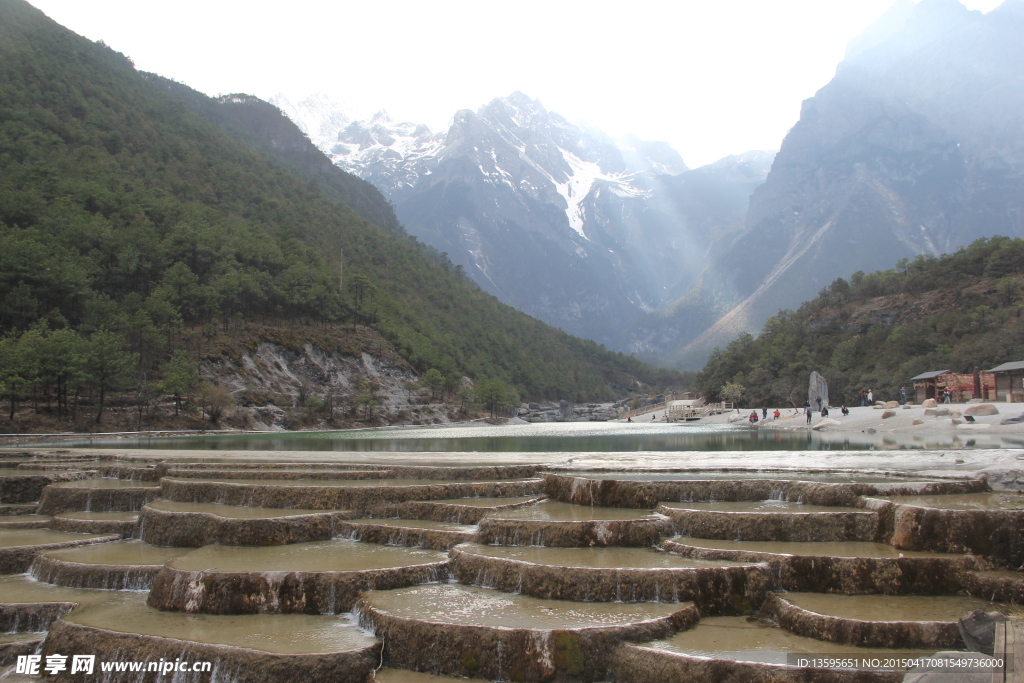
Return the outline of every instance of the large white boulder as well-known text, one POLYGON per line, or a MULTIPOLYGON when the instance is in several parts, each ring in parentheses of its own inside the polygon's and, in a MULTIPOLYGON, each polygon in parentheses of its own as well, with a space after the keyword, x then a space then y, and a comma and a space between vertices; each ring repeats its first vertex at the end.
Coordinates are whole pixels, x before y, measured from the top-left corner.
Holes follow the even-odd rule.
POLYGON ((922 403, 922 407, 927 408, 934 408, 938 405, 937 401, 933 398, 929 398, 922 403))
POLYGON ((969 406, 964 411, 964 415, 976 416, 990 416, 999 414, 998 410, 992 403, 982 403, 969 406))
POLYGON ((811 428, 814 430, 819 430, 834 426, 839 426, 842 424, 839 420, 832 418, 823 418, 816 424, 811 428))

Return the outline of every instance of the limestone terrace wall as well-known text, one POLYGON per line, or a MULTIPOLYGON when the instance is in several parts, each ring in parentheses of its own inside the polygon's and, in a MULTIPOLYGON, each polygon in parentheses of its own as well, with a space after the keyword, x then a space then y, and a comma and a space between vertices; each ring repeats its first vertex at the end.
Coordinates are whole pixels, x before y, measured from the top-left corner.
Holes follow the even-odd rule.
POLYGON ((185 571, 165 566, 156 575, 148 600, 150 606, 166 610, 215 614, 293 613, 318 614, 336 614, 351 610, 362 590, 399 588, 430 582, 445 581, 451 578, 450 560, 438 562, 392 568, 339 572, 243 572, 185 571))
POLYGON ((159 497, 161 488, 154 486, 147 486, 120 488, 97 488, 59 487, 49 486, 43 490, 38 510, 39 514, 54 515, 62 512, 73 511, 118 512, 138 511, 145 504, 159 497))
POLYGON ((173 501, 219 503, 248 506, 326 510, 352 510, 361 513, 384 503, 393 503, 411 500, 433 500, 466 497, 505 497, 534 495, 539 493, 543 484, 542 480, 478 482, 459 482, 436 484, 393 486, 283 486, 204 481, 164 478, 161 482, 163 496, 173 501))
POLYGON ((320 513, 262 518, 235 518, 223 517, 214 513, 173 511, 157 509, 147 505, 143 507, 140 515, 139 534, 142 540, 153 545, 168 547, 200 547, 215 543, 244 546, 270 546, 331 539, 337 534, 338 522, 352 517, 352 513, 347 511, 325 511, 320 513))
POLYGON ((493 518, 485 518, 479 522, 478 543, 498 545, 535 545, 557 547, 621 546, 640 547, 649 547, 657 544, 663 536, 672 534, 672 522, 664 517, 659 516, 646 519, 622 520, 551 521, 545 520, 520 520, 493 518))
POLYGON ((665 617, 621 626, 559 630, 540 630, 488 627, 428 622, 395 616, 375 609, 364 599, 360 599, 356 608, 360 623, 384 640, 384 665, 447 675, 502 680, 546 681, 550 680, 601 681, 606 679, 615 646, 624 641, 644 641, 664 637, 694 624, 700 616, 694 605, 680 605, 679 611, 665 617))
POLYGON ((819 614, 794 605, 778 594, 770 594, 761 609, 761 616, 772 621, 782 628, 795 634, 825 641, 867 647, 941 650, 962 649, 963 645, 956 622, 924 622, 868 621, 819 614))
POLYGON ((766 541, 879 541, 885 532, 879 528, 879 516, 873 512, 860 511, 803 513, 777 512, 736 512, 700 510, 687 510, 663 506, 658 506, 657 511, 673 520, 676 531, 681 535, 701 538, 731 540, 766 541))
POLYGON ((766 565, 723 567, 675 568, 607 568, 554 566, 474 554, 468 550, 456 547, 449 554, 454 559, 454 577, 463 584, 489 587, 539 598, 587 602, 692 601, 703 615, 730 615, 751 613, 761 605, 771 584, 766 565))
POLYGON ((954 594, 963 589, 968 580, 967 573, 984 568, 974 556, 953 557, 900 557, 896 558, 800 556, 738 550, 719 550, 686 545, 676 541, 665 541, 660 545, 663 549, 693 558, 757 562, 767 562, 776 585, 787 591, 853 594, 894 594, 916 593, 926 595, 954 594))

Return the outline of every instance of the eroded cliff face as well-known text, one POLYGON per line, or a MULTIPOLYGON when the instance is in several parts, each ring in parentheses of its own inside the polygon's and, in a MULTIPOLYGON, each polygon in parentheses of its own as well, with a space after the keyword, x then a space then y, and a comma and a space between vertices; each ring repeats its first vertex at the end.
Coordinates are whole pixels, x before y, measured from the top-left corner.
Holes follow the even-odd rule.
POLYGON ((367 327, 324 329, 310 327, 287 330, 279 328, 250 328, 245 331, 219 336, 203 350, 200 371, 206 382, 226 388, 231 394, 235 405, 227 410, 227 426, 255 429, 293 429, 303 427, 345 426, 357 420, 367 422, 448 422, 448 409, 442 404, 430 404, 429 393, 411 385, 419 382, 416 372, 384 339, 367 327), (376 401, 372 408, 359 400, 370 392, 376 401))
POLYGON ((675 304, 673 313, 649 324, 653 329, 668 328, 679 335, 675 348, 662 350, 699 364, 713 346, 723 346, 741 332, 754 332, 779 309, 795 308, 838 277, 892 267, 900 258, 950 252, 986 235, 1024 235, 1024 136, 1020 113, 1024 108, 1024 2, 1013 0, 984 16, 950 0, 925 0, 891 21, 887 32, 870 31, 840 65, 834 79, 803 105, 801 117, 785 139, 765 183, 752 192, 744 233, 705 271, 699 286, 675 304))

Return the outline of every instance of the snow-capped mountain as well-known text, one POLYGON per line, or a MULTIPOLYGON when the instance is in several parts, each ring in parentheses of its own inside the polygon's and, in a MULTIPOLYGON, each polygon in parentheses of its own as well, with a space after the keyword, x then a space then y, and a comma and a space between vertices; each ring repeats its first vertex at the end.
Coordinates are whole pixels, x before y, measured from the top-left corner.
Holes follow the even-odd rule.
POLYGON ((485 289, 508 303, 562 328, 616 347, 623 324, 662 304, 667 295, 690 277, 693 239, 686 235, 659 177, 688 170, 677 152, 665 143, 628 139, 616 142, 599 131, 575 125, 519 92, 494 100, 477 111, 457 111, 447 132, 434 132, 422 124, 394 122, 382 111, 368 120, 352 122, 339 131, 328 151, 335 164, 375 184, 394 204, 400 219, 410 233, 445 253, 485 289))
POLYGON ((298 126, 317 147, 326 152, 336 137, 338 132, 359 116, 355 109, 324 93, 315 93, 295 103, 283 93, 278 93, 268 101, 279 109, 298 126))

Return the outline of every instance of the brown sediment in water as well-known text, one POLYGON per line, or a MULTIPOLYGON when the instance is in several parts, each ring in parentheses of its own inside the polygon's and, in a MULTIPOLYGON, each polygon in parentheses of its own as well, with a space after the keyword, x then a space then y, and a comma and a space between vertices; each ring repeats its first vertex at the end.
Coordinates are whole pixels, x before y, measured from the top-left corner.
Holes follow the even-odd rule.
POLYGON ((500 511, 487 516, 491 518, 498 519, 539 521, 581 521, 604 520, 625 520, 648 519, 655 516, 651 510, 641 510, 622 508, 589 506, 547 500, 533 505, 500 511))
POLYGON ((85 588, 111 590, 149 590, 154 577, 167 561, 189 550, 185 548, 160 548, 140 541, 130 540, 41 553, 37 556, 30 569, 31 576, 41 582, 74 588, 85 588))
POLYGON ((118 540, 120 536, 112 535, 82 534, 64 532, 47 529, 30 529, 26 530, 0 530, 0 574, 16 574, 26 572, 36 555, 41 551, 118 540))
MULTIPOLYGON (((43 655, 102 651, 107 661, 139 660, 150 661, 186 659, 191 662, 209 661, 217 671, 248 683, 275 683, 282 680, 325 680, 353 681, 366 680, 380 660, 380 643, 340 617, 296 615, 261 615, 221 616, 166 613, 147 607, 143 597, 133 597, 78 609, 53 625, 42 649, 43 655), (130 623, 132 632, 124 631, 130 623)), ((136 680, 137 674, 132 674, 124 679, 136 680)), ((207 679, 209 673, 195 679, 207 679)))
POLYGON ((146 542, 161 546, 198 547, 213 544, 260 546, 281 545, 330 539, 338 533, 338 521, 354 516, 351 512, 343 511, 267 509, 255 507, 244 508, 206 503, 179 503, 160 501, 142 507, 139 524, 139 536, 146 542))
POLYGON ((963 648, 957 623, 958 619, 975 609, 991 611, 999 606, 979 600, 960 596, 852 595, 788 593, 770 595, 762 607, 761 616, 795 634, 825 641, 863 647, 902 648, 940 650, 963 648))
POLYGON ((397 485, 391 483, 369 486, 329 486, 271 485, 264 482, 251 484, 175 479, 167 477, 160 481, 164 497, 175 501, 217 503, 263 507, 301 508, 321 510, 343 510, 368 511, 384 503, 394 503, 412 500, 429 500, 477 496, 521 496, 540 493, 543 481, 539 480, 476 482, 448 482, 431 484, 397 485))
POLYGON ((150 595, 150 605, 164 609, 219 614, 277 612, 288 613, 331 614, 351 610, 359 591, 375 588, 391 588, 449 579, 451 562, 441 552, 336 539, 332 541, 266 548, 209 546, 172 560, 158 573, 150 595))
POLYGON ((820 542, 827 541, 875 541, 880 539, 880 517, 872 511, 840 511, 832 507, 830 512, 805 513, 779 512, 740 512, 709 510, 684 509, 662 505, 656 509, 671 519, 677 532, 683 535, 698 538, 761 541, 820 542))
MULTIPOLYGON (((675 558, 668 554, 665 561, 655 563, 648 558, 631 561, 642 566, 599 566, 584 565, 580 560, 589 552, 623 551, 615 554, 622 557, 625 552, 659 554, 652 550, 627 548, 601 549, 534 548, 539 551, 556 551, 536 555, 533 562, 513 557, 500 557, 498 548, 468 544, 452 549, 455 578, 463 584, 488 587, 544 599, 590 602, 669 602, 692 601, 702 614, 732 614, 749 612, 762 602, 772 582, 765 567, 756 565, 732 566, 675 558), (571 550, 567 564, 560 564, 557 551, 571 550)), ((624 557, 621 564, 630 565, 630 560, 624 557)))
POLYGON ((411 501, 373 506, 366 510, 367 515, 374 518, 397 518, 431 520, 475 525, 484 517, 490 514, 535 504, 545 499, 534 495, 513 497, 476 497, 429 501, 411 501))
POLYGON ((384 667, 374 672, 373 682, 377 683, 464 683, 466 679, 447 676, 443 676, 387 667, 384 667))
POLYGON ((476 534, 476 528, 472 526, 426 520, 400 520, 355 519, 337 522, 337 535, 344 538, 381 544, 420 547, 438 550, 447 550, 455 545, 472 540, 476 534))

